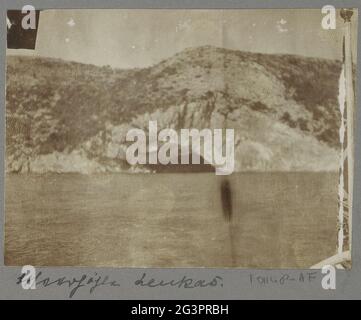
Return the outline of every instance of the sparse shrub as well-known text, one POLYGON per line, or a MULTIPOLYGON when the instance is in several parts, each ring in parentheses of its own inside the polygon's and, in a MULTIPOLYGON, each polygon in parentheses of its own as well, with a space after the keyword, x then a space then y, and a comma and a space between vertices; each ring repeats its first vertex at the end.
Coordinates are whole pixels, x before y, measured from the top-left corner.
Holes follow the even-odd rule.
POLYGON ((165 68, 162 73, 165 75, 171 76, 169 75, 175 75, 177 72, 177 68, 169 66, 165 68))
POLYGON ((255 102, 254 102, 250 104, 250 108, 253 110, 260 112, 265 112, 269 111, 269 109, 266 105, 259 101, 255 102))
POLYGON ((293 128, 297 127, 297 123, 293 120, 288 112, 285 112, 281 118, 279 119, 290 127, 293 128))

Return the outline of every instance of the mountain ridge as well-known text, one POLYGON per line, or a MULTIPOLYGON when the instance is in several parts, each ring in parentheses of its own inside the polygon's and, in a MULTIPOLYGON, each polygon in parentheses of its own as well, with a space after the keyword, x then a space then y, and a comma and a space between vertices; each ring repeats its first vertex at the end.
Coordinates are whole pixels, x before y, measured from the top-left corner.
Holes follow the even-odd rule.
POLYGON ((49 58, 12 56, 7 56, 6 129, 6 172, 80 172, 85 173, 104 172, 145 171, 140 168, 130 167, 124 160, 126 131, 133 127, 146 128, 149 120, 157 120, 160 128, 234 128, 236 135, 236 170, 309 171, 338 170, 338 127, 341 120, 338 107, 338 81, 341 68, 341 61, 289 55, 269 55, 205 46, 185 50, 148 68, 136 69, 115 69, 49 58))

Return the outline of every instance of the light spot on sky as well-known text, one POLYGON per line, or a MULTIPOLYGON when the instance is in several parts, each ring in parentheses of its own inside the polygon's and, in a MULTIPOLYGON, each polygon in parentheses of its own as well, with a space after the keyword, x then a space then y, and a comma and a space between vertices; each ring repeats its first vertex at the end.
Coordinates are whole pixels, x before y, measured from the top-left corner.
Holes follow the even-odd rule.
POLYGON ((69 38, 65 38, 65 42, 68 43, 70 42, 70 39, 69 38))
POLYGON ((191 20, 189 19, 182 21, 177 24, 176 27, 176 32, 190 30, 191 28, 191 20))
POLYGON ((74 27, 75 26, 75 22, 73 18, 71 18, 67 23, 68 26, 70 27, 74 27))
POLYGON ((282 18, 281 20, 277 21, 276 26, 276 28, 279 33, 283 33, 288 32, 288 29, 284 26, 288 23, 287 22, 286 20, 282 18))
POLYGON ((288 32, 288 29, 283 27, 281 27, 283 26, 278 24, 277 23, 276 28, 279 33, 283 33, 288 32))

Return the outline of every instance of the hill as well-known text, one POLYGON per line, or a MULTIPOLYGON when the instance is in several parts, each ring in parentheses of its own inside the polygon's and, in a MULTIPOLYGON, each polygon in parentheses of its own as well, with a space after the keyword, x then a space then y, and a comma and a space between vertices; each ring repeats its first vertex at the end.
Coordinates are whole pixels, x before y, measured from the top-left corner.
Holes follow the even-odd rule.
POLYGON ((236 171, 250 170, 305 171, 336 170, 338 166, 338 131, 340 119, 337 97, 341 63, 337 61, 289 55, 271 55, 251 53, 207 46, 187 49, 153 66, 143 69, 119 70, 47 58, 18 56, 7 56, 6 121, 6 172, 80 172, 84 173, 136 171, 140 168, 130 168, 124 159, 126 132, 132 127, 147 128, 149 120, 158 120, 158 128, 234 128, 236 140, 236 171))

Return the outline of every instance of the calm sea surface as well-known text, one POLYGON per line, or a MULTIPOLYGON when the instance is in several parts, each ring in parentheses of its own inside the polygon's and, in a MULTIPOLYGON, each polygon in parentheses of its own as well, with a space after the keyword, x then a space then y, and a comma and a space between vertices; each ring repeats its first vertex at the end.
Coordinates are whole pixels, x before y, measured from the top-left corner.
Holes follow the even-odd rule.
POLYGON ((88 176, 75 174, 25 175, 7 175, 6 181, 5 265, 62 266, 193 267, 306 268, 335 253, 337 238, 337 197, 338 175, 334 173, 246 173, 234 174, 229 178, 233 197, 233 217, 230 224, 223 218, 220 191, 221 178, 211 173, 187 174, 109 174, 88 176))

